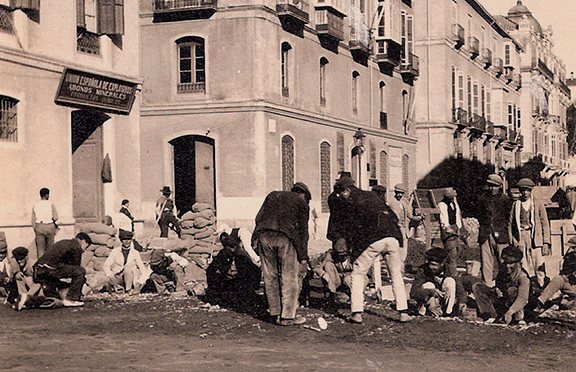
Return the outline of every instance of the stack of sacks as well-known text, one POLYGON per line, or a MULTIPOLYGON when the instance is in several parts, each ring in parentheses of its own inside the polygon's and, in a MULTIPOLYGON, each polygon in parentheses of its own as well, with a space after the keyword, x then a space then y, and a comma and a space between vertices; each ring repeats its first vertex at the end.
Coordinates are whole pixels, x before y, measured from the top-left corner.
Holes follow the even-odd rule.
POLYGON ((87 274, 100 275, 104 275, 103 269, 103 265, 110 253, 113 247, 120 244, 116 237, 117 229, 111 226, 106 225, 102 223, 83 223, 78 226, 80 232, 84 232, 88 234, 92 240, 92 244, 88 247, 83 255, 82 262, 82 266, 86 268, 87 274))
POLYGON ((210 249, 214 247, 217 241, 216 230, 216 220, 214 212, 210 204, 203 203, 197 203, 193 205, 192 210, 183 215, 180 222, 182 230, 181 237, 183 239, 194 239, 195 241, 194 245, 210 249))

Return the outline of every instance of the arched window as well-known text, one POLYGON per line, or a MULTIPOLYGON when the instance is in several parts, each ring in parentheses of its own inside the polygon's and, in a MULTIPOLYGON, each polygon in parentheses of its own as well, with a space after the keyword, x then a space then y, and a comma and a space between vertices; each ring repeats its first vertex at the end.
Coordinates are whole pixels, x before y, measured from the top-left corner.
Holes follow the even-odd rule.
POLYGON ((380 118, 380 128, 383 129, 388 129, 387 122, 386 100, 386 94, 385 89, 386 85, 382 80, 379 84, 379 96, 380 118))
POLYGON ((204 93, 206 80, 205 69, 205 56, 204 39, 199 37, 189 36, 176 40, 178 51, 178 78, 177 93, 204 93))
POLYGON ((17 104, 20 101, 11 97, 0 95, 0 141, 13 142, 18 142, 18 135, 17 131, 18 127, 17 122, 17 104))
POLYGON ((380 154, 380 178, 379 182, 380 184, 386 186, 388 189, 388 155, 385 151, 381 151, 380 154))
POLYGON ((328 61, 324 56, 320 60, 320 75, 319 73, 320 79, 320 104, 325 106, 326 102, 326 72, 328 61))
POLYGON ((352 90, 351 94, 352 102, 352 108, 354 113, 357 114, 358 108, 358 78, 360 74, 356 71, 353 71, 352 76, 352 90))
POLYGON ((281 46, 281 66, 282 94, 285 98, 289 96, 289 82, 290 77, 289 75, 290 65, 290 52, 292 48, 288 42, 283 42, 281 46))
POLYGON ((294 183, 294 140, 290 135, 285 135, 282 139, 282 189, 286 191, 290 191, 294 183))
POLYGON ((328 142, 322 142, 320 146, 320 164, 321 186, 321 207, 322 213, 328 213, 329 209, 327 201, 329 196, 331 192, 331 166, 330 151, 331 147, 328 142))

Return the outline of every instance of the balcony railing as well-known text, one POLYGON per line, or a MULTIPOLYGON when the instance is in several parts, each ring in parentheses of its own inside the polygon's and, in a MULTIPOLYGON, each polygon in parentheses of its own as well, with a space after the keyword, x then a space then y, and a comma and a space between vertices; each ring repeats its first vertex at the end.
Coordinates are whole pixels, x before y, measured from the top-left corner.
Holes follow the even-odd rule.
POLYGON ((559 81, 558 84, 560 90, 569 98, 571 98, 571 91, 569 87, 562 81, 559 81))
POLYGON ((400 70, 401 74, 404 74, 409 75, 413 77, 417 77, 419 74, 419 57, 413 54, 414 53, 409 53, 406 59, 403 60, 400 66, 400 70))
POLYGON ((522 85, 522 78, 521 74, 517 73, 518 74, 514 74, 513 83, 514 86, 516 90, 517 90, 521 89, 522 85))
POLYGON ((486 128, 486 119, 483 117, 477 114, 473 113, 471 119, 470 123, 470 127, 471 129, 475 129, 477 131, 484 132, 486 128))
POLYGON ((470 57, 473 61, 479 54, 479 41, 476 37, 472 36, 471 35, 468 39, 469 47, 470 57))
POLYGON ((387 113, 385 112, 380 112, 380 128, 383 129, 387 130, 388 128, 387 117, 387 113))
POLYGON ((177 21, 195 19, 206 19, 211 17, 216 12, 218 7, 217 0, 155 0, 154 22, 160 22, 177 21))
POLYGON ((342 18, 346 17, 349 6, 348 2, 345 0, 316 0, 314 5, 317 10, 322 9, 327 9, 334 14, 342 18))
POLYGON ((491 50, 487 48, 483 48, 482 51, 482 59, 481 61, 484 65, 484 69, 488 69, 492 64, 492 52, 491 50))
POLYGON ((503 62, 502 58, 495 58, 493 61, 493 67, 497 78, 501 76, 503 74, 504 70, 503 66, 503 62))
POLYGON ((494 136, 498 138, 500 140, 507 140, 508 138, 507 131, 507 127, 504 125, 494 125, 494 136))
POLYGON ((538 60, 534 59, 533 58, 532 65, 533 68, 537 68, 545 75, 551 80, 554 80, 554 74, 543 61, 539 58, 536 59, 538 60))
POLYGON ((507 84, 511 82, 513 82, 512 81, 514 77, 514 67, 512 66, 505 66, 504 69, 504 81, 505 79, 507 84))
POLYGON ((396 42, 390 39, 377 39, 376 42, 377 44, 376 59, 381 68, 386 67, 395 67, 399 65, 401 60, 401 56, 402 46, 396 42))
POLYGON ((276 7, 277 12, 279 17, 288 20, 293 21, 304 24, 308 24, 310 22, 309 15, 309 6, 307 2, 299 0, 278 0, 276 7))
POLYGON ((324 36, 336 40, 340 41, 344 40, 344 22, 342 18, 325 9, 318 10, 317 8, 316 13, 316 28, 318 35, 324 36))
POLYGON ((205 91, 205 83, 203 82, 197 82, 195 83, 182 83, 178 84, 177 89, 177 93, 181 94, 192 93, 204 93, 205 91))
POLYGON ((456 49, 460 49, 465 43, 465 32, 463 27, 459 24, 452 24, 452 40, 454 41, 456 49))
POLYGON ((452 114, 452 121, 454 124, 458 124, 460 126, 464 127, 468 126, 468 115, 467 111, 461 108, 454 108, 452 114))

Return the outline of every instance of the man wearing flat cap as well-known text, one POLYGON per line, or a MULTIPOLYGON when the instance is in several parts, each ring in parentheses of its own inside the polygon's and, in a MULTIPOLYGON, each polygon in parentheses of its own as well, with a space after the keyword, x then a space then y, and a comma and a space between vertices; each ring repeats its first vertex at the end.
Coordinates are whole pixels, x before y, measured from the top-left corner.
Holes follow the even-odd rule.
POLYGON ((509 219, 509 235, 510 243, 519 247, 524 252, 523 265, 530 276, 534 276, 538 267, 544 262, 542 257, 551 254, 551 242, 550 225, 545 207, 542 201, 535 199, 532 195, 532 190, 535 185, 533 181, 527 178, 519 180, 517 186, 520 192, 520 199, 514 202, 511 211, 509 219))
POLYGON ((252 237, 252 245, 260 256, 264 283, 269 306, 270 316, 276 324, 287 326, 297 325, 305 323, 305 318, 296 314, 301 286, 299 275, 300 269, 308 260, 308 241, 309 237, 308 224, 310 211, 309 204, 311 194, 307 186, 301 182, 297 182, 290 191, 272 191, 266 197, 255 219, 255 227, 252 237))
POLYGON ((418 223, 423 220, 423 216, 415 215, 413 207, 406 196, 407 189, 406 185, 399 183, 394 186, 394 197, 389 204, 392 209, 398 217, 399 225, 403 235, 404 242, 400 250, 402 262, 406 260, 408 245, 408 241, 410 229, 410 223, 418 223))
POLYGON ((473 292, 477 302, 479 316, 485 321, 491 323, 495 321, 508 325, 514 320, 521 324, 525 323, 524 318, 524 308, 528 302, 530 289, 530 280, 526 272, 522 267, 523 252, 519 249, 511 245, 504 249, 501 254, 502 266, 496 278, 495 287, 491 288, 481 281, 473 285, 473 292))
POLYGON ((440 213, 440 218, 441 238, 448 255, 446 262, 447 268, 447 275, 453 277, 457 277, 457 261, 461 248, 461 236, 463 236, 465 232, 462 221, 461 211, 458 203, 456 199, 456 190, 451 187, 444 189, 443 196, 443 200, 438 205, 440 213))
POLYGON ((490 174, 486 182, 487 186, 487 193, 483 195, 479 198, 479 206, 476 216, 479 222, 478 244, 481 246, 482 272, 483 280, 489 287, 493 287, 495 283, 494 279, 498 272, 500 261, 500 254, 503 249, 509 245, 509 238, 508 227, 512 202, 510 197, 503 193, 503 180, 498 174, 490 174))
POLYGON ((162 190, 159 191, 163 193, 162 194, 156 203, 156 214, 157 222, 160 228, 161 232, 160 237, 168 237, 168 229, 170 228, 175 231, 180 238, 181 229, 180 224, 176 216, 176 208, 174 202, 170 197, 172 192, 169 186, 164 186, 162 190))
POLYGON ((105 274, 108 280, 108 285, 116 292, 127 292, 132 290, 132 294, 138 294, 145 283, 150 276, 151 272, 149 268, 144 265, 140 253, 135 249, 133 241, 133 233, 129 231, 119 230, 119 238, 121 242, 121 247, 116 247, 112 250, 104 263, 103 268, 105 274))
POLYGON ((402 272, 402 261, 400 255, 400 246, 404 240, 398 224, 398 218, 389 206, 375 193, 358 189, 349 179, 342 178, 336 182, 334 189, 346 202, 345 206, 348 216, 346 220, 345 239, 351 250, 352 267, 351 282, 351 315, 348 320, 353 323, 362 323, 362 315, 364 308, 364 291, 366 284, 366 273, 383 254, 386 261, 392 282, 393 291, 396 302, 396 309, 400 312, 400 322, 406 322, 412 319, 408 313, 407 301, 402 272))

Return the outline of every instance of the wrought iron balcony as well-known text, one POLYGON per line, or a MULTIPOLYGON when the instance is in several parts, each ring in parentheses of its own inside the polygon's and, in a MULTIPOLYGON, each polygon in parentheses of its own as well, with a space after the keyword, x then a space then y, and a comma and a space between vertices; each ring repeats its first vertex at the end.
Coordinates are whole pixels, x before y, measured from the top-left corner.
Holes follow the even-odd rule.
POLYGON ((532 61, 532 68, 534 69, 538 69, 542 74, 546 75, 549 79, 553 81, 554 79, 554 74, 543 61, 539 58, 533 58, 532 61))
POLYGON ((461 108, 454 108, 452 114, 452 123, 456 124, 460 127, 467 127, 469 119, 467 111, 461 108))
POLYGON ((344 23, 343 18, 335 14, 328 9, 316 9, 316 30, 319 36, 327 38, 333 41, 340 41, 344 40, 344 23))
POLYGON ((492 64, 492 52, 491 50, 487 48, 483 48, 482 51, 482 58, 481 63, 485 64, 484 65, 484 69, 488 69, 492 64))
POLYGON ((413 54, 414 53, 409 53, 407 57, 402 62, 400 65, 400 72, 403 78, 406 83, 412 84, 414 79, 419 76, 419 57, 413 54))
POLYGON ((469 125, 471 127, 469 128, 479 132, 484 132, 486 128, 486 119, 483 117, 477 114, 473 113, 471 116, 471 119, 469 125))
POLYGON ((377 39, 376 41, 377 45, 376 58, 381 71, 392 69, 400 64, 401 58, 402 46, 398 43, 393 40, 389 39, 377 39))
POLYGON ((507 125, 494 125, 494 136, 501 141, 504 141, 508 139, 507 125))
POLYGON ((514 75, 514 67, 512 66, 505 66, 504 69, 504 80, 506 80, 506 84, 508 84, 513 81, 514 75))
POLYGON ((503 62, 502 58, 495 58, 493 61, 493 67, 497 78, 501 76, 503 74, 504 70, 503 66, 503 62))
POLYGON ((476 37, 472 36, 471 35, 468 39, 469 47, 470 57, 473 61, 479 54, 479 41, 476 37))
POLYGON ((518 90, 522 88, 522 78, 521 74, 517 73, 518 74, 514 74, 513 82, 513 86, 514 84, 516 90, 518 90))
POLYGON ((351 39, 349 42, 350 51, 354 60, 355 61, 364 65, 367 65, 368 59, 370 55, 370 50, 366 44, 362 41, 357 39, 351 39))
POLYGON ((280 19, 285 19, 306 24, 310 22, 308 10, 309 6, 308 3, 301 0, 278 0, 276 7, 277 12, 280 19))
POLYGON ((163 22, 178 21, 196 19, 208 19, 218 10, 217 0, 155 0, 154 17, 154 22, 163 22))
POLYGON ((559 81, 558 84, 559 89, 569 98, 571 98, 571 91, 569 87, 567 86, 565 82, 561 81, 559 81))
POLYGON ((459 24, 452 24, 452 40, 454 41, 456 49, 460 49, 465 43, 465 32, 463 27, 459 24))

